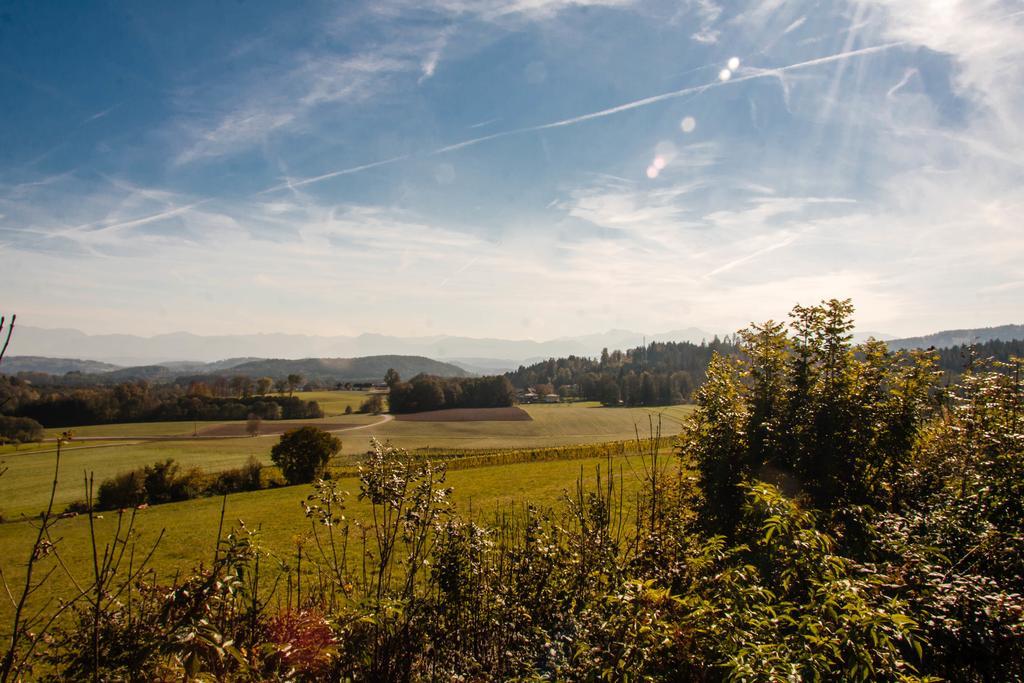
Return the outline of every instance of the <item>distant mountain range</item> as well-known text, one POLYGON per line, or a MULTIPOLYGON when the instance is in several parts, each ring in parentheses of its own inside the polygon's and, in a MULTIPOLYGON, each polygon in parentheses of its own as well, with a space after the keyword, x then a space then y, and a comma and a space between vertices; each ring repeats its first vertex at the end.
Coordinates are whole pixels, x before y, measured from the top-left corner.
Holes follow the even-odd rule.
POLYGON ((1024 325, 1015 324, 992 327, 943 331, 932 334, 918 337, 891 340, 887 342, 890 349, 903 349, 918 348, 925 349, 930 347, 945 348, 974 343, 981 343, 994 340, 1007 341, 1024 339, 1024 325))
MULTIPOLYGON (((371 334, 331 337, 285 334, 208 336, 180 333, 144 337, 132 335, 89 335, 72 329, 50 329, 18 326, 2 366, 3 373, 38 372, 60 375, 70 372, 102 375, 107 382, 133 378, 168 380, 180 376, 211 374, 228 370, 244 375, 280 377, 296 372, 310 379, 341 381, 380 380, 388 367, 395 367, 404 378, 423 372, 445 376, 498 374, 545 359, 571 356, 597 356, 604 347, 612 350, 634 348, 643 344, 645 334, 623 330, 543 341, 486 339, 453 336, 401 337, 371 334)), ((1024 325, 1005 325, 996 327, 944 331, 920 337, 897 339, 883 333, 857 333, 854 340, 860 342, 870 336, 883 340, 893 349, 944 347, 993 340, 1024 339, 1024 325)), ((716 336, 696 327, 645 336, 647 341, 689 341, 697 344, 716 336)))
POLYGON ((318 380, 327 382, 350 381, 381 381, 389 368, 395 368, 403 378, 425 373, 449 377, 462 377, 473 374, 458 366, 419 356, 381 355, 355 358, 260 359, 240 358, 210 363, 178 362, 156 365, 121 367, 110 364, 84 360, 31 356, 10 356, 3 359, 0 369, 4 374, 14 375, 20 372, 31 372, 63 375, 69 372, 79 372, 99 382, 109 383, 137 379, 156 381, 172 381, 176 378, 217 374, 247 375, 254 378, 268 376, 275 379, 284 378, 291 374, 300 374, 307 380, 318 380))
MULTIPOLYGON (((74 329, 51 329, 18 326, 12 339, 8 354, 68 358, 86 358, 122 366, 166 365, 170 362, 207 362, 236 357, 297 359, 306 358, 352 358, 379 355, 410 355, 453 361, 476 373, 480 368, 492 371, 507 370, 537 359, 575 355, 597 356, 602 348, 623 349, 641 345, 645 334, 623 330, 613 330, 603 333, 541 341, 527 340, 483 339, 455 336, 401 337, 373 334, 331 337, 291 334, 272 334, 205 336, 182 332, 146 337, 131 335, 89 335, 74 329)), ((647 336, 648 341, 690 341, 695 343, 713 338, 714 334, 694 327, 647 336)))

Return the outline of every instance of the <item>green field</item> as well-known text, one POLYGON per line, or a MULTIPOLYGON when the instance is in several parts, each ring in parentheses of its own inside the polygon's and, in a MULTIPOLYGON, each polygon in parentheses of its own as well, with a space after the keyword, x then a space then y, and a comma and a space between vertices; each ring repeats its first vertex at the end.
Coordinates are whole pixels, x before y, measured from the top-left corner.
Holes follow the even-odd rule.
MULTIPOLYGON (((459 470, 448 473, 448 484, 453 487, 457 509, 463 514, 485 519, 498 510, 517 509, 527 501, 547 507, 557 507, 565 491, 572 491, 581 473, 585 482, 594 483, 597 468, 604 465, 604 459, 537 462, 459 470)), ((163 529, 164 536, 151 565, 164 580, 212 557, 222 502, 221 498, 202 498, 195 500, 153 507, 137 512, 136 526, 139 551, 154 541, 163 529)), ((263 546, 283 559, 293 558, 297 544, 307 539, 310 527, 299 505, 310 489, 307 485, 236 494, 227 497, 225 525, 230 526, 242 519, 249 528, 260 528, 263 546)), ((34 537, 34 526, 28 522, 0 524, 0 565, 9 583, 14 585, 23 580, 23 568, 34 537)), ((85 516, 59 521, 55 534, 61 556, 68 567, 85 568, 91 566, 91 546, 88 540, 88 522, 85 516)), ((351 520, 368 521, 368 505, 357 501, 359 482, 352 478, 339 480, 341 488, 351 494, 345 515, 351 520)), ((642 470, 637 457, 633 455, 627 464, 626 458, 617 458, 615 467, 623 465, 623 489, 635 491, 639 482, 629 466, 631 462, 636 471, 642 470)), ((117 523, 117 512, 106 512, 96 525, 102 542, 109 540, 117 523)), ((55 572, 48 596, 67 595, 71 585, 68 579, 55 572)), ((9 620, 10 602, 0 600, 0 630, 9 620)))
MULTIPOLYGON (((692 410, 688 405, 656 409, 634 408, 604 408, 595 403, 524 405, 533 421, 425 422, 386 421, 378 425, 337 433, 343 443, 341 463, 350 462, 368 449, 370 435, 408 449, 428 447, 457 450, 488 448, 533 448, 571 444, 606 442, 633 438, 637 427, 643 436, 649 432, 649 419, 662 417, 664 434, 678 433, 679 421, 692 410)), ((122 442, 98 448, 80 448, 95 442, 76 442, 65 452, 57 498, 57 509, 84 498, 83 475, 91 472, 97 482, 121 472, 172 457, 184 467, 197 467, 209 473, 241 465, 252 455, 268 465, 270 449, 279 438, 269 435, 256 438, 247 437, 211 440, 185 438, 179 441, 122 442)), ((53 455, 26 451, 5 453, 2 457, 10 470, 0 479, 0 514, 9 519, 38 513, 46 503, 53 470, 53 455)), ((169 434, 191 435, 195 423, 168 423, 98 425, 76 429, 75 436, 112 437, 169 434)), ((358 426, 384 418, 362 415, 328 417, 319 422, 358 426)), ((199 423, 200 433, 214 425, 228 423, 199 423)), ((323 392, 355 394, 362 392, 323 392)))
MULTIPOLYGON (((400 447, 410 449, 425 447, 463 449, 486 448, 528 448, 583 443, 593 443, 634 438, 637 427, 643 437, 648 434, 651 417, 656 422, 661 417, 664 434, 678 433, 682 419, 692 411, 692 406, 676 406, 660 408, 606 408, 597 403, 573 403, 569 404, 541 404, 520 406, 530 414, 532 421, 478 422, 443 422, 393 421, 360 431, 361 436, 373 435, 382 440, 388 440, 400 447)), ((345 452, 352 452, 356 444, 346 443, 345 452)))
POLYGON ((370 394, 364 391, 317 391, 313 392, 301 392, 293 395, 306 401, 316 401, 324 412, 325 416, 343 415, 346 407, 351 406, 352 411, 357 411, 370 394))
MULTIPOLYGON (((648 435, 652 420, 667 435, 678 433, 681 420, 693 410, 688 406, 653 409, 635 408, 607 408, 587 403, 522 406, 533 418, 529 421, 405 422, 385 416, 343 415, 345 401, 366 395, 359 392, 321 392, 342 395, 319 424, 351 424, 358 429, 338 432, 344 444, 339 464, 352 464, 368 449, 370 436, 410 449, 429 447, 464 454, 475 449, 525 449, 618 441, 648 435)), ((133 438, 183 434, 180 440, 102 442, 73 441, 63 450, 56 505, 58 512, 73 501, 84 499, 83 476, 92 472, 97 483, 117 473, 168 458, 210 472, 241 465, 252 455, 268 465, 270 448, 279 440, 274 436, 194 440, 190 435, 228 423, 186 423, 113 424, 76 429, 76 436, 133 438)), ((565 489, 571 489, 581 472, 592 482, 596 466, 604 461, 592 458, 484 466, 452 471, 448 474, 460 509, 481 515, 529 501, 544 505, 556 504, 565 489)), ((18 581, 33 537, 33 524, 24 520, 44 509, 53 477, 53 442, 2 454, 9 471, 0 478, 0 512, 8 522, 0 525, 0 564, 8 581, 18 581)), ((152 542, 163 528, 166 535, 155 557, 155 568, 166 575, 200 561, 212 554, 221 498, 205 498, 150 508, 138 513, 139 543, 152 542)), ((286 557, 309 530, 299 505, 309 489, 305 487, 285 487, 229 496, 226 517, 232 523, 241 518, 251 527, 260 526, 266 547, 286 557)), ((59 522, 60 552, 69 566, 88 566, 87 522, 83 516, 59 522)), ((100 524, 101 533, 110 535, 118 514, 107 512, 100 524)), ((352 498, 348 516, 359 519, 367 509, 352 498)), ((358 482, 352 478, 340 480, 349 492, 358 494, 358 482)), ((626 466, 626 489, 636 488, 636 478, 626 466)), ((59 579, 58 590, 67 591, 67 579, 59 579)), ((637 458, 618 458, 622 465, 637 458)), ((0 609, 2 624, 6 606, 0 609)))

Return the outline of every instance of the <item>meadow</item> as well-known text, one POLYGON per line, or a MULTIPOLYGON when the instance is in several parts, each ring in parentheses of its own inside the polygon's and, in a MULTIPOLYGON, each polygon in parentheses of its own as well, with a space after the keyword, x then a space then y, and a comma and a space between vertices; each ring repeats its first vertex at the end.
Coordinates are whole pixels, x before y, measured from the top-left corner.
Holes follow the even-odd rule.
MULTIPOLYGON (((223 505, 225 532, 243 521, 248 529, 258 529, 261 546, 283 562, 294 563, 298 546, 303 545, 311 553, 310 525, 300 506, 312 489, 307 484, 172 503, 135 511, 136 552, 141 556, 160 538, 150 566, 161 580, 170 581, 175 574, 212 559, 223 505)), ((544 508, 557 508, 579 478, 590 487, 596 482, 598 469, 608 465, 605 458, 533 462, 449 471, 446 483, 452 487, 457 508, 463 516, 486 520, 501 512, 518 512, 528 502, 544 508)), ((92 549, 86 515, 60 521, 54 531, 61 560, 80 580, 88 578, 85 568, 91 567, 92 549)), ((23 568, 34 539, 35 525, 25 521, 0 525, 0 567, 11 586, 24 580, 23 568)), ((345 514, 349 520, 370 523, 368 503, 358 501, 359 481, 352 476, 338 480, 339 488, 349 493, 345 514)), ((611 461, 627 495, 639 488, 640 456, 622 456, 611 461)), ((118 524, 118 512, 104 512, 95 521, 100 548, 111 540, 118 524)), ((48 597, 67 596, 72 590, 71 581, 59 570, 52 575, 48 597)), ((0 600, 0 636, 10 617, 10 603, 0 600)), ((46 458, 52 479, 53 456, 46 458)))
MULTIPOLYGON (((688 405, 662 408, 606 408, 594 403, 526 405, 531 421, 432 422, 387 420, 381 416, 357 415, 329 415, 319 421, 299 420, 294 424, 349 424, 351 431, 336 432, 344 445, 337 463, 344 465, 353 463, 368 449, 370 436, 406 449, 430 448, 460 452, 477 449, 521 449, 627 440, 649 432, 651 421, 661 420, 664 434, 678 433, 680 421, 692 410, 688 405)), ((181 440, 101 442, 73 441, 64 452, 55 505, 60 511, 70 503, 84 499, 83 477, 91 473, 97 483, 118 473, 171 458, 185 468, 196 467, 210 473, 242 465, 251 457, 270 465, 270 450, 278 440, 277 435, 216 439, 190 439, 194 429, 200 433, 229 423, 182 423, 178 422, 88 426, 74 429, 75 437, 129 437, 183 435, 181 440)), ((53 453, 22 449, 2 456, 9 470, 0 480, 0 515, 9 520, 38 513, 46 504, 53 475, 53 453)), ((49 451, 53 450, 53 443, 43 443, 49 451)))
MULTIPOLYGON (((288 421, 297 424, 313 423, 349 431, 336 431, 344 448, 334 464, 349 472, 369 447, 371 436, 407 449, 429 449, 432 459, 446 459, 446 454, 464 456, 466 468, 453 469, 447 477, 461 512, 485 517, 499 510, 514 510, 527 503, 554 507, 579 477, 591 484, 605 457, 516 462, 529 449, 630 440, 638 433, 644 437, 660 421, 665 435, 674 434, 692 406, 661 408, 607 408, 595 403, 524 405, 529 421, 398 421, 386 416, 344 414, 345 406, 362 402, 365 392, 311 392, 302 396, 319 401, 326 411, 324 419, 288 421), (487 454, 473 459, 473 452, 487 454)), ((85 477, 92 475, 96 484, 122 471, 172 458, 184 467, 214 472, 241 465, 252 457, 269 466, 271 448, 278 440, 277 435, 234 438, 193 438, 240 422, 167 422, 97 425, 73 429, 76 439, 63 446, 54 507, 59 512, 71 503, 85 499, 85 477)), ((227 527, 243 520, 249 529, 259 528, 262 545, 284 561, 293 558, 297 545, 308 541, 309 525, 299 506, 311 489, 307 486, 277 488, 156 506, 136 512, 136 540, 140 551, 164 534, 151 562, 158 576, 168 579, 176 572, 212 557, 223 500, 227 527)), ((1 458, 8 470, 0 479, 0 511, 6 523, 0 524, 0 565, 8 582, 18 582, 34 535, 34 525, 27 520, 45 509, 54 475, 55 442, 49 441, 5 452, 1 458)), ((63 520, 58 524, 60 557, 68 567, 87 567, 92 553, 86 516, 63 520)), ((360 520, 369 508, 356 500, 360 483, 353 476, 339 479, 341 488, 351 493, 348 517, 360 520)), ((615 458, 624 473, 625 489, 635 489, 641 468, 636 455, 615 458)), ((106 512, 96 527, 101 543, 109 541, 117 522, 117 512, 106 512)), ((71 589, 70 579, 56 571, 51 595, 66 595, 71 589)), ((9 603, 0 608, 0 624, 7 622, 9 603)), ((46 436, 53 439, 64 430, 50 429, 46 436)))

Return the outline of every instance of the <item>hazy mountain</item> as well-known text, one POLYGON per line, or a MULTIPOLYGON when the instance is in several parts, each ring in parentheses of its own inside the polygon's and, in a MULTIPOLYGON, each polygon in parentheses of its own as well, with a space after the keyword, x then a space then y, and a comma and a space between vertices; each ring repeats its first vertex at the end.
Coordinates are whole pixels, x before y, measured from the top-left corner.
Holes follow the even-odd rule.
POLYGON ((944 348, 966 344, 996 340, 1007 341, 1024 339, 1024 325, 1015 324, 994 327, 952 330, 943 331, 924 336, 892 340, 888 341, 889 348, 894 349, 927 348, 931 347, 944 348))
POLYGON ((113 364, 89 360, 66 358, 55 358, 35 356, 5 356, 0 366, 0 370, 5 374, 14 375, 20 372, 34 372, 61 375, 71 372, 92 373, 100 373, 118 370, 119 366, 113 364))
MULTIPOLYGON (((302 358, 344 357, 348 358, 378 355, 409 355, 448 359, 484 359, 487 364, 511 362, 513 367, 529 359, 577 355, 596 356, 603 348, 622 349, 639 346, 645 337, 642 333, 620 330, 577 337, 565 337, 546 341, 475 338, 454 336, 402 337, 373 334, 328 337, 292 334, 270 334, 205 336, 182 332, 146 337, 131 335, 88 335, 74 329, 50 329, 19 326, 12 338, 10 354, 69 358, 90 358, 122 366, 165 365, 172 361, 207 362, 240 357, 297 359, 302 358)), ((649 341, 690 341, 698 343, 715 335, 694 327, 647 336, 649 341)))
POLYGON ((13 375, 19 372, 42 372, 60 376, 70 371, 76 371, 88 376, 84 380, 108 383, 142 379, 157 382, 169 382, 181 377, 197 377, 216 374, 245 375, 255 378, 268 376, 274 379, 285 378, 290 374, 301 374, 306 380, 337 381, 382 381, 387 369, 394 368, 404 377, 408 378, 420 373, 426 373, 449 377, 463 377, 471 374, 497 374, 493 371, 481 373, 468 371, 456 365, 418 356, 382 355, 354 358, 261 359, 241 358, 209 363, 183 362, 125 367, 90 361, 28 357, 5 358, 0 369, 3 374, 13 375))
POLYGON ((404 378, 409 378, 421 373, 450 377, 464 377, 470 374, 458 366, 424 357, 397 355, 379 355, 353 358, 310 358, 294 360, 280 359, 262 359, 241 364, 231 368, 231 372, 256 377, 268 376, 274 378, 281 378, 291 374, 301 374, 306 380, 339 381, 382 381, 388 369, 393 368, 404 378))
POLYGON ((870 339, 874 339, 880 341, 889 341, 895 339, 895 337, 886 333, 866 331, 864 332, 855 332, 853 335, 852 341, 857 344, 862 343, 870 339))
POLYGON ((439 360, 458 366, 470 373, 481 375, 490 375, 501 374, 514 370, 522 363, 508 359, 480 358, 443 358, 439 360))

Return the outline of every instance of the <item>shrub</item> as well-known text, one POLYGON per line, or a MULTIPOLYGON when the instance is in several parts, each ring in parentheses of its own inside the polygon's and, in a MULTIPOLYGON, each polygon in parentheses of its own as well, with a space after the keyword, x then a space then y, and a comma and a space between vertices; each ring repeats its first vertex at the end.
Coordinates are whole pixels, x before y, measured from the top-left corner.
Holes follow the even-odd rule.
POLYGON ((281 437, 279 443, 272 448, 271 457, 273 461, 282 471, 283 476, 289 484, 309 483, 322 474, 330 458, 341 449, 341 440, 314 426, 307 426, 302 428, 286 431, 281 437))
POLYGON ((159 504, 192 499, 204 494, 208 490, 206 473, 195 467, 181 473, 180 467, 172 458, 128 472, 119 474, 101 483, 96 500, 96 508, 102 510, 132 507, 145 503, 150 504, 159 504))
POLYGON ((384 408, 384 404, 383 397, 378 394, 374 394, 367 397, 367 399, 360 405, 360 413, 367 413, 378 414, 382 412, 384 408))
POLYGON ((246 464, 242 467, 225 470, 218 473, 210 487, 210 491, 218 496, 230 493, 262 489, 262 465, 254 456, 250 456, 246 464))
POLYGON ((98 490, 96 508, 106 510, 133 507, 146 502, 146 480, 144 468, 122 473, 101 483, 98 490))
POLYGON ((260 431, 262 419, 255 413, 250 413, 247 419, 246 427, 246 431, 249 436, 254 437, 258 436, 260 431))
POLYGON ((17 443, 39 442, 43 439, 44 434, 42 425, 34 419, 23 417, 0 416, 0 443, 10 442, 17 443))

